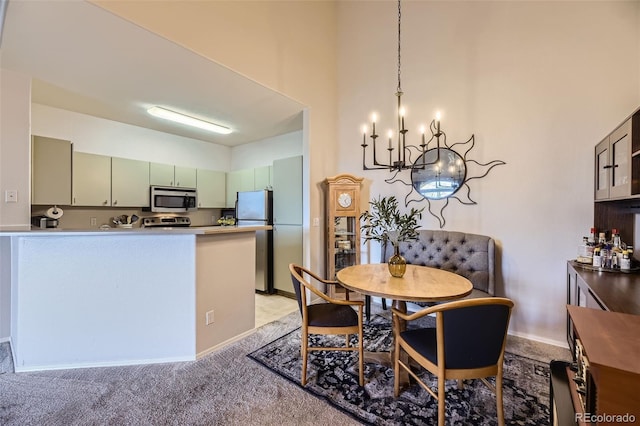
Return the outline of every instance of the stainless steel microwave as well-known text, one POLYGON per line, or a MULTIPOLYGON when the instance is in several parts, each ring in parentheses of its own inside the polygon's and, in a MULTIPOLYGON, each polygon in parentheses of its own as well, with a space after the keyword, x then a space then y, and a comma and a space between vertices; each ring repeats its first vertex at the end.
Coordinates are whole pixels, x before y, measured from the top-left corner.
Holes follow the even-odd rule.
POLYGON ((197 210, 197 190, 193 188, 169 187, 163 186, 150 186, 150 210, 153 212, 185 212, 197 210))

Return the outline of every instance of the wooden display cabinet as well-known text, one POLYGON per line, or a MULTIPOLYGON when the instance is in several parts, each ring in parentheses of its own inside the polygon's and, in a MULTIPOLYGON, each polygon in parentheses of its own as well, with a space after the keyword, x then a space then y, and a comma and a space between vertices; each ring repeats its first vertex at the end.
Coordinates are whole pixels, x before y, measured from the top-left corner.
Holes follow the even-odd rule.
POLYGON ((640 351, 640 341, 637 337, 640 330, 640 316, 583 307, 568 305, 567 309, 573 324, 576 340, 574 359, 576 367, 572 369, 569 363, 563 365, 555 361, 551 363, 551 374, 552 424, 568 424, 568 420, 573 419, 572 424, 582 425, 623 423, 640 419, 640 359, 637 355, 640 351), (580 375, 581 370, 586 372, 580 375))
MULTIPOLYGON (((359 178, 348 174, 343 174, 327 178, 325 182, 327 186, 326 197, 326 277, 330 280, 335 280, 337 272, 346 267, 360 263, 361 248, 359 218, 361 213, 360 208, 360 191, 363 178, 359 178)), ((338 286, 331 286, 327 289, 330 297, 339 298, 344 298, 345 289, 338 286)), ((352 293, 349 298, 354 298, 352 293)))

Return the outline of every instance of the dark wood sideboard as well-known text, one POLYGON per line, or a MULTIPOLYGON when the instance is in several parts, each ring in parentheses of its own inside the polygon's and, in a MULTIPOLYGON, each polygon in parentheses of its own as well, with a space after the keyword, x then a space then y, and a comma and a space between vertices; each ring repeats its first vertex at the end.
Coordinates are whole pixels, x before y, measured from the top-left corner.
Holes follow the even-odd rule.
POLYGON ((567 264, 567 339, 574 361, 551 361, 551 378, 552 424, 564 424, 581 425, 619 423, 622 415, 640 422, 640 274, 605 272, 583 267, 572 260, 567 264), (585 359, 588 364, 588 383, 581 387, 576 385, 576 366, 585 359))

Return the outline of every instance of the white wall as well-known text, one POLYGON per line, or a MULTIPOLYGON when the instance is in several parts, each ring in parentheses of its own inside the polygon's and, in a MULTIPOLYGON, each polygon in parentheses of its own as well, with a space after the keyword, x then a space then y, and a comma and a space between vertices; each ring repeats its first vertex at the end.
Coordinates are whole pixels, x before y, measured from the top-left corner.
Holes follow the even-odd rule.
MULTIPOLYGON (((576 245, 593 224, 593 152, 595 144, 640 105, 638 2, 403 2, 402 39, 402 87, 407 110, 408 140, 414 144, 418 123, 431 121, 437 109, 443 112, 442 127, 451 142, 464 141, 475 132, 476 144, 469 157, 484 162, 500 158, 508 164, 493 169, 486 178, 470 182, 471 196, 479 204, 467 207, 454 200, 445 208, 446 229, 490 235, 495 238, 501 251, 500 274, 504 280, 498 290, 516 302, 510 332, 560 344, 565 343, 566 260, 576 257, 576 245)), ((401 184, 384 184, 390 174, 386 171, 362 172, 360 127, 376 107, 380 116, 378 129, 392 128, 397 77, 397 5, 393 2, 339 2, 339 169, 364 176, 371 183, 371 196, 394 194, 403 200, 409 189, 401 184)), ((425 228, 438 228, 438 222, 427 214, 420 223, 425 228)))
POLYGON ((11 71, 0 69, 0 226, 29 226, 30 210, 30 125, 31 81, 30 77, 11 71), (17 203, 5 203, 5 194, 6 190, 17 190, 17 203))
POLYGON ((224 171, 228 171, 231 160, 231 148, 224 146, 169 134, 61 109, 33 103, 32 108, 32 132, 36 135, 58 138, 72 141, 76 151, 176 165, 224 171))
POLYGON ((230 170, 238 170, 272 165, 274 160, 303 154, 303 139, 302 130, 242 145, 232 148, 232 158, 230 170))

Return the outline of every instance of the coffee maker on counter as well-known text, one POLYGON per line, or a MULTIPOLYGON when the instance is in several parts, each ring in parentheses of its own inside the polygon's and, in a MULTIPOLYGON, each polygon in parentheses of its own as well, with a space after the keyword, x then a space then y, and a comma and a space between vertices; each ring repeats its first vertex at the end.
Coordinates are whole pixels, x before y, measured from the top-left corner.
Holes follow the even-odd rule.
POLYGON ((59 224, 59 220, 63 213, 62 209, 61 209, 56 206, 48 209, 44 214, 32 216, 31 221, 32 226, 43 229, 50 228, 57 228, 59 224))

